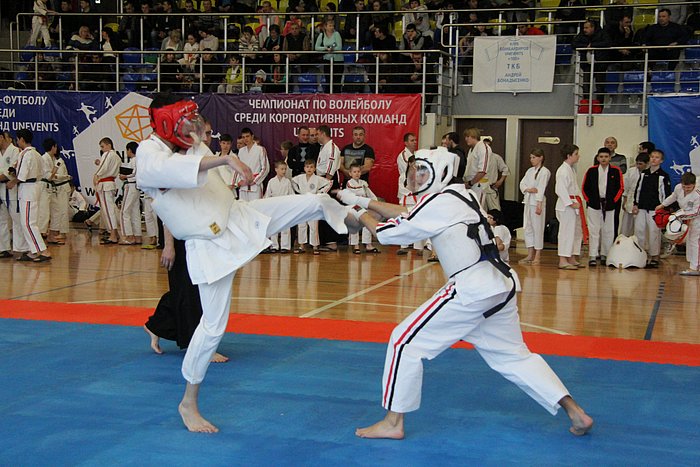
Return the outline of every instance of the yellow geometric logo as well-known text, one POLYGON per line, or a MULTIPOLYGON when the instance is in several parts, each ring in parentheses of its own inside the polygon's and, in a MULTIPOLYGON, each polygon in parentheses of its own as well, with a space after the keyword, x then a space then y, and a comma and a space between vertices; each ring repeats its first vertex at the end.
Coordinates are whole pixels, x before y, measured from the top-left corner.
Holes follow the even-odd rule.
POLYGON ((122 135, 125 139, 136 142, 142 141, 148 137, 152 131, 150 124, 150 119, 147 107, 141 105, 135 104, 115 117, 117 124, 122 135))

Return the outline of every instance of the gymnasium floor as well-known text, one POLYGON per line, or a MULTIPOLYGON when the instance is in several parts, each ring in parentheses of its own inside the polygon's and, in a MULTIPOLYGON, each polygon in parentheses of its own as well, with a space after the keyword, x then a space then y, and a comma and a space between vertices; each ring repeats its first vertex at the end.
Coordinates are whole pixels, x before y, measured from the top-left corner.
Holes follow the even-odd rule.
POLYGON ((201 395, 202 410, 222 431, 213 435, 187 433, 175 411, 184 387, 179 371, 182 354, 173 343, 164 343, 165 355, 152 354, 141 326, 168 285, 165 273, 157 268, 158 252, 131 247, 98 246, 97 239, 80 230, 72 233, 67 246, 51 248, 55 258, 51 265, 0 261, 4 286, 0 291, 0 366, 5 382, 0 388, 0 465, 141 465, 159 462, 174 465, 499 465, 630 464, 697 465, 700 455, 697 387, 700 383, 700 339, 698 335, 698 281, 676 275, 685 265, 682 256, 673 256, 658 270, 556 270, 554 251, 546 251, 543 266, 517 266, 522 249, 510 251, 524 287, 519 302, 526 340, 531 349, 542 354, 597 423, 592 432, 581 439, 569 435, 565 414, 553 417, 489 368, 474 351, 460 345, 426 364, 422 409, 408 416, 405 441, 355 439, 354 428, 371 424, 384 414, 378 403, 385 344, 393 325, 433 293, 444 281, 439 267, 415 253, 398 258, 388 246, 381 255, 351 255, 344 251, 321 255, 262 255, 236 276, 229 328, 220 348, 232 361, 211 366, 201 395))

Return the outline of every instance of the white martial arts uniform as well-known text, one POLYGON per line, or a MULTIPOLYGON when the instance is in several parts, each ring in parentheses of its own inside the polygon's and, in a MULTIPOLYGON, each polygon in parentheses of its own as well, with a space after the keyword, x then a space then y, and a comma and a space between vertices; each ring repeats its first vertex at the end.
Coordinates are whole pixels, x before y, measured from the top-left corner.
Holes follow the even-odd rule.
POLYGON ((504 262, 509 263, 509 250, 512 238, 511 234, 507 226, 503 225, 497 225, 492 227, 493 232, 494 236, 500 238, 504 245, 504 250, 499 252, 500 257, 504 262))
MULTIPOLYGON (((467 165, 463 180, 467 183, 470 183, 477 173, 482 172, 486 173, 487 172, 491 151, 488 145, 482 141, 479 141, 474 147, 470 148, 467 157, 467 165)), ((471 189, 476 193, 480 203, 483 207, 484 188, 489 186, 489 182, 484 177, 472 186, 471 189)))
POLYGON ((46 151, 41 157, 41 165, 42 173, 41 180, 37 184, 40 188, 39 192, 38 209, 38 228, 43 235, 46 235, 48 231, 50 219, 50 200, 53 190, 53 186, 50 180, 54 165, 54 161, 51 155, 46 151))
POLYGON ((47 16, 48 12, 45 0, 34 0, 32 22, 32 28, 27 45, 36 46, 38 37, 41 33, 45 48, 51 47, 51 41, 48 26, 48 20, 47 16))
POLYGON ((238 155, 239 159, 249 167, 253 173, 253 184, 249 186, 246 185, 239 187, 239 199, 248 201, 263 198, 263 183, 269 172, 270 168, 267 153, 264 147, 254 143, 250 149, 245 146, 239 149, 238 155))
MULTIPOLYGON (((227 166, 220 166, 215 169, 219 172, 219 174, 226 184, 230 187, 235 198, 237 199, 239 198, 237 185, 238 175, 231 167, 227 166)), ((218 157, 222 156, 221 152, 217 152, 215 155, 218 157)), ((239 157, 236 154, 228 153, 235 157, 239 157)))
POLYGON ((71 188, 69 183, 71 178, 67 170, 65 162, 58 156, 53 162, 52 177, 51 175, 52 190, 49 197, 50 215, 50 230, 64 234, 68 233, 70 220, 69 215, 70 210, 69 201, 71 193, 71 188))
MULTIPOLYGON (((269 198, 292 195, 295 194, 290 180, 286 176, 282 178, 276 176, 269 180, 264 197, 265 198, 269 198)), ((277 234, 277 233, 270 238, 272 244, 271 249, 276 250, 291 251, 291 229, 285 229, 277 234)))
MULTIPOLYGON (((331 181, 315 174, 308 176, 304 173, 295 176, 292 180, 294 191, 298 194, 323 194, 328 193, 331 188, 331 181)), ((318 247, 320 244, 318 232, 318 221, 310 221, 297 225, 298 242, 300 246, 308 243, 314 247, 318 247)))
POLYGON ((24 238, 19 221, 18 187, 7 188, 7 181, 16 178, 8 172, 10 168, 15 168, 19 154, 19 149, 11 143, 10 143, 4 152, 0 153, 0 174, 9 180, 0 183, 0 252, 7 251, 28 251, 29 249, 24 238))
POLYGON ((17 164, 17 178, 20 182, 18 193, 19 201, 22 232, 32 254, 37 254, 47 249, 40 232, 38 225, 38 201, 40 197, 40 188, 39 183, 43 173, 41 156, 33 147, 29 146, 20 152, 17 164))
MULTIPOLYGON (((356 180, 351 178, 346 181, 346 189, 360 197, 367 198, 374 200, 378 200, 376 196, 371 190, 367 182, 361 179, 356 180)), ((363 228, 361 240, 363 245, 370 245, 372 241, 372 235, 368 228, 363 228)), ((358 246, 360 239, 360 233, 349 233, 348 240, 349 245, 354 246, 358 246)))
POLYGON ((340 164, 340 150, 330 139, 326 144, 321 147, 317 161, 316 174, 330 180, 336 175, 340 164))
MULTIPOLYGON (((434 296, 422 305, 393 330, 387 351, 383 379, 383 405, 385 409, 401 413, 409 412, 419 408, 421 397, 422 371, 422 358, 432 359, 462 339, 472 344, 490 367, 518 386, 551 413, 555 414, 559 407, 558 401, 569 393, 557 376, 539 355, 531 353, 523 341, 518 315, 515 292, 519 286, 517 275, 501 262, 504 273, 495 266, 498 261, 481 260, 481 250, 476 240, 467 237, 468 225, 481 222, 479 213, 459 197, 448 192, 452 191, 465 198, 476 196, 462 185, 450 185, 439 193, 426 195, 408 214, 390 220, 377 226, 377 238, 383 244, 400 244, 430 237, 448 281, 434 296)), ((480 245, 493 244, 487 235, 488 225, 477 226, 480 245)))
MULTIPOLYGON (((397 166, 399 175, 398 182, 398 189, 397 193, 398 203, 408 209, 415 205, 418 201, 417 197, 410 192, 406 185, 406 178, 409 162, 409 158, 415 155, 408 148, 404 148, 397 156, 397 166)), ((421 251, 426 244, 426 240, 421 240, 413 243, 413 249, 421 251)), ((409 246, 407 245, 399 245, 403 249, 409 246)))
POLYGON ((686 258, 689 263, 690 269, 696 270, 700 270, 700 261, 698 256, 700 247, 700 189, 695 189, 687 195, 684 193, 680 183, 674 189, 673 193, 662 202, 663 206, 668 206, 676 202, 680 205, 680 211, 675 212, 679 219, 684 221, 688 221, 688 231, 685 238, 686 252, 686 258))
POLYGON ((632 214, 634 206, 635 190, 640 177, 640 170, 635 166, 629 168, 624 175, 624 189, 623 196, 622 215, 620 223, 620 233, 628 237, 634 235, 634 230, 635 216, 632 214))
POLYGON ((127 175, 122 185, 123 193, 120 222, 121 226, 122 236, 132 236, 141 237, 142 233, 141 226, 140 193, 136 185, 136 165, 135 158, 131 158, 121 166, 132 170, 131 174, 127 175))
POLYGON ((583 202, 577 180, 576 173, 571 165, 564 161, 557 171, 555 177, 555 192, 558 198, 555 207, 557 218, 559 222, 558 241, 558 256, 567 257, 580 254, 583 235, 580 213, 580 208, 575 209, 570 206, 577 201, 581 207, 583 202))
POLYGON ((483 200, 484 198, 483 208, 487 211, 493 209, 501 210, 500 200, 498 190, 492 186, 504 175, 506 176, 510 175, 510 171, 503 158, 498 154, 489 151, 488 164, 485 177, 481 181, 480 185, 483 189, 483 200))
POLYGON ((545 194, 547 186, 551 176, 551 171, 542 165, 538 168, 534 167, 530 167, 526 172, 519 185, 520 189, 524 196, 524 217, 523 221, 525 240, 525 246, 537 250, 543 250, 546 209, 546 199, 545 194), (524 191, 531 188, 536 188, 538 193, 531 193, 524 191), (535 213, 538 203, 541 208, 540 214, 535 213))
POLYGON ((102 154, 95 176, 97 182, 95 188, 100 207, 101 217, 100 215, 101 224, 109 231, 118 229, 118 214, 115 201, 116 199, 117 186, 115 181, 119 174, 121 163, 121 158, 113 149, 102 154))
POLYGON ((323 218, 340 233, 347 233, 344 221, 348 211, 327 195, 290 196, 236 203, 228 187, 215 170, 199 173, 199 167, 202 155, 211 152, 204 144, 189 150, 187 155, 175 155, 156 135, 140 143, 137 153, 137 184, 153 201, 153 208, 174 237, 185 241, 188 270, 193 283, 198 285, 204 315, 195 331, 182 364, 182 374, 189 383, 198 384, 203 380, 211 359, 224 333, 228 319, 233 278, 236 270, 245 265, 270 244, 268 237, 303 221, 323 218))

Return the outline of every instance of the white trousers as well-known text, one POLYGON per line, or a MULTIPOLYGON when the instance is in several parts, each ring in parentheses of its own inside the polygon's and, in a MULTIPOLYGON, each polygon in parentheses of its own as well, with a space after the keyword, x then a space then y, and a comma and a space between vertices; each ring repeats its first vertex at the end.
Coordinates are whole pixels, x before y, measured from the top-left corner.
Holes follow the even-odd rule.
MULTIPOLYGON (((372 243, 372 237, 371 233, 367 228, 363 228, 361 232, 362 232, 362 244, 367 245, 372 243)), ((358 232, 356 233, 350 233, 348 236, 348 242, 351 246, 355 246, 359 244, 360 238, 360 233, 358 232)))
POLYGON ((484 186, 483 193, 483 202, 482 206, 485 211, 493 209, 501 210, 500 200, 498 191, 495 190, 489 186, 484 186))
POLYGON ((640 209, 635 218, 635 234, 641 247, 645 249, 650 256, 657 256, 660 254, 661 240, 661 232, 653 219, 654 211, 640 209))
POLYGON ((63 234, 68 233, 69 229, 69 211, 70 189, 62 189, 69 185, 63 185, 58 187, 51 193, 49 198, 50 214, 50 230, 59 232, 63 234))
POLYGON ((291 248, 291 233, 290 229, 287 229, 269 238, 272 243, 271 248, 279 250, 277 249, 290 250, 291 248))
POLYGON ((116 190, 110 190, 106 191, 96 191, 100 206, 101 218, 101 224, 106 230, 110 231, 118 229, 118 214, 115 202, 115 196, 116 190))
POLYGON ((262 198, 262 190, 259 186, 257 191, 251 191, 244 189, 247 187, 241 187, 239 190, 239 199, 243 201, 252 201, 257 200, 262 198))
POLYGON ((700 248, 700 218, 695 218, 688 224, 689 230, 686 239, 686 258, 688 261, 691 269, 700 270, 700 261, 698 256, 700 248))
MULTIPOLYGON (((223 336, 228 321, 234 272, 210 284, 198 283, 203 313, 201 320, 194 333, 182 364, 182 375, 190 384, 198 384, 203 381, 211 359, 223 336)), ((271 219, 267 228, 266 236, 271 237, 278 233, 302 222, 324 219, 332 226, 342 224, 348 211, 329 198, 324 199, 314 195, 290 195, 253 201, 248 205, 271 219)))
POLYGON ((29 251, 33 254, 46 250, 46 246, 39 230, 37 222, 38 220, 38 216, 37 201, 24 201, 20 200, 20 217, 22 220, 22 232, 26 241, 29 246, 29 251))
POLYGON ((40 16, 32 16, 32 28, 29 40, 28 39, 27 45, 36 46, 38 37, 41 34, 44 43, 44 47, 51 47, 51 41, 48 27, 46 23, 42 19, 40 16))
POLYGON ((42 234, 47 234, 50 220, 50 199, 53 193, 53 187, 45 182, 38 182, 40 187, 39 198, 37 203, 38 209, 38 228, 42 234))
POLYGON ((9 209, 9 213, 12 223, 12 250, 16 252, 26 252, 30 250, 29 245, 25 237, 22 226, 21 217, 19 210, 19 202, 16 200, 10 200, 9 209))
POLYGON ((524 205, 524 224, 525 246, 528 248, 534 247, 535 250, 542 250, 544 241, 545 219, 546 207, 545 203, 542 203, 542 211, 540 215, 536 215, 536 206, 532 205, 524 205))
POLYGON ((582 229, 581 220, 577 209, 567 207, 564 211, 556 211, 556 216, 559 222, 558 241, 558 256, 566 257, 570 257, 574 255, 580 255, 582 239, 582 229))
POLYGON ((136 187, 135 183, 125 183, 123 187, 124 194, 123 197, 121 213, 121 228, 124 236, 141 236, 141 222, 140 199, 140 192, 136 187))
POLYGON ((450 282, 397 326, 392 333, 386 355, 383 380, 383 407, 394 412, 403 413, 416 410, 420 407, 423 370, 422 359, 433 359, 461 339, 472 344, 490 367, 515 384, 552 414, 556 414, 559 407, 558 401, 568 394, 567 389, 548 365, 539 355, 531 353, 523 341, 517 310, 516 299, 512 298, 505 307, 488 318, 484 318, 482 313, 505 301, 509 293, 504 293, 479 301, 466 304, 461 303, 456 293, 454 283, 450 282))
POLYGON ((303 245, 307 243, 315 247, 319 246, 320 244, 318 232, 318 221, 310 221, 310 222, 299 224, 297 227, 298 241, 299 245, 303 245), (308 230, 308 236, 306 235, 308 230))
POLYGON ((605 219, 603 219, 603 211, 594 209, 587 207, 587 218, 589 234, 589 254, 590 258, 595 258, 598 256, 607 256, 614 239, 614 220, 615 210, 605 212, 605 219))
POLYGON ((5 198, 0 201, 0 252, 8 251, 12 251, 12 245, 11 230, 13 225, 9 210, 5 198))
POLYGON ((153 210, 151 205, 153 200, 147 196, 143 198, 143 208, 145 225, 146 231, 146 235, 150 237, 158 237, 158 231, 157 216, 153 210))

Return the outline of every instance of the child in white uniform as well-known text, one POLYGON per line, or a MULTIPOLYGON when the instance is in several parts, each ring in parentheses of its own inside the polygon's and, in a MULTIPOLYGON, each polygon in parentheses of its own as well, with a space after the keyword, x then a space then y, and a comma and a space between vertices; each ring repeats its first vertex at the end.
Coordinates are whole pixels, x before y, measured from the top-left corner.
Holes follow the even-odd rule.
POLYGON ((578 262, 583 236, 583 223, 585 219, 582 208, 582 199, 577 177, 574 167, 579 159, 579 149, 576 145, 565 144, 561 149, 561 154, 564 161, 557 171, 555 178, 555 192, 558 198, 555 206, 557 218, 559 222, 558 243, 559 269, 570 270, 576 270, 583 266, 578 262))
MULTIPOLYGON (((304 173, 293 177, 292 182, 294 190, 297 194, 311 194, 328 193, 331 187, 331 181, 315 174, 316 168, 316 163, 315 159, 306 159, 304 163, 304 173)), ((297 254, 305 252, 305 246, 307 242, 312 246, 314 255, 320 255, 319 246, 318 221, 310 221, 297 225, 298 241, 298 246, 293 252, 297 254)))
POLYGON ((539 264, 541 260, 541 251, 543 250, 546 208, 546 201, 545 192, 552 173, 544 165, 544 151, 538 148, 531 150, 529 158, 532 165, 525 174, 519 185, 524 197, 523 201, 524 207, 524 223, 525 245, 528 250, 528 255, 519 261, 522 264, 539 264))
POLYGON ((667 207, 677 201, 681 209, 673 213, 681 220, 687 222, 688 228, 685 240, 686 248, 686 258, 689 263, 689 268, 680 272, 680 275, 689 276, 700 276, 700 261, 698 257, 700 246, 700 191, 696 187, 696 175, 690 172, 686 172, 681 177, 681 183, 675 187, 673 193, 664 200, 656 209, 657 210, 667 207))
MULTIPOLYGON (((377 197, 368 186, 367 182, 361 179, 361 163, 354 162, 350 165, 348 170, 350 177, 346 182, 346 189, 358 196, 365 198, 377 200, 377 197)), ((380 251, 372 245, 372 235, 367 228, 363 228, 361 241, 365 246, 365 252, 370 253, 380 253, 380 251)), ((349 234, 348 242, 351 247, 354 254, 362 253, 359 247, 360 233, 349 234)))
POLYGON ((503 225, 503 216, 500 210, 492 209, 487 212, 487 220, 493 231, 494 238, 500 257, 505 263, 509 264, 509 250, 512 238, 510 231, 507 226, 503 225))
POLYGON ((128 174, 124 173, 120 173, 119 178, 123 183, 123 196, 121 214, 121 219, 122 239, 119 244, 127 245, 140 244, 142 241, 140 199, 140 192, 136 186, 136 169, 135 156, 138 148, 138 144, 134 142, 129 142, 126 146, 127 163, 122 166, 128 174))
MULTIPOLYGON (((276 176, 269 180, 264 198, 271 198, 275 197, 293 195, 294 191, 290 180, 285 176, 288 168, 286 162, 280 160, 275 163, 275 170, 276 176)), ((273 235, 270 239, 272 243, 270 250, 272 252, 289 253, 291 249, 291 229, 286 229, 277 234, 273 235)))

